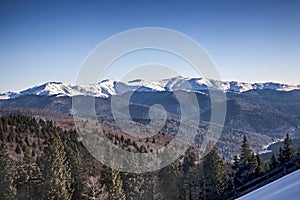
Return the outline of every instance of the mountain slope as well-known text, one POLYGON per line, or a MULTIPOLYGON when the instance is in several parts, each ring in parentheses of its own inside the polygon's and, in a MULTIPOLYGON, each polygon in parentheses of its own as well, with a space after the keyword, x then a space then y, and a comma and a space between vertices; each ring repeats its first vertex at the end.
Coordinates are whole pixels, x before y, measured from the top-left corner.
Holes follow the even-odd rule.
POLYGON ((49 82, 45 84, 33 87, 23 91, 17 92, 7 92, 0 95, 0 99, 14 99, 23 96, 28 95, 51 96, 76 96, 80 95, 106 98, 115 95, 121 95, 127 92, 140 91, 150 92, 157 91, 194 91, 207 93, 208 89, 234 93, 241 93, 253 90, 265 90, 288 91, 296 90, 300 89, 300 86, 290 85, 275 83, 256 83, 252 84, 248 83, 232 81, 223 81, 201 78, 196 78, 174 77, 175 78, 166 79, 159 81, 152 81, 139 79, 126 82, 111 80, 104 80, 97 84, 83 85, 75 85, 58 82, 49 82))

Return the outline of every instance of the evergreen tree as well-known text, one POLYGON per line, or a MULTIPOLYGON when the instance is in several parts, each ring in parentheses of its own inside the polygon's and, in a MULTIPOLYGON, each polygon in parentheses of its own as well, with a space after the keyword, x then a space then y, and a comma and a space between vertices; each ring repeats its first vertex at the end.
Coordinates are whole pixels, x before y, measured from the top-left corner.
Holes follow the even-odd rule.
POLYGON ((294 156, 294 149, 292 145, 292 141, 289 136, 289 134, 286 134, 286 136, 284 140, 284 145, 283 150, 282 154, 283 152, 283 157, 282 162, 284 162, 280 164, 282 164, 291 160, 294 156))
POLYGON ((18 198, 21 199, 40 199, 41 193, 42 193, 42 189, 41 188, 43 179, 42 178, 42 174, 39 167, 32 156, 30 155, 32 154, 30 150, 28 150, 25 154, 23 160, 23 162, 19 163, 18 170, 18 182, 17 186, 18 190, 18 198))
POLYGON ((185 155, 183 161, 182 166, 181 166, 183 171, 185 175, 188 173, 189 169, 193 167, 196 159, 196 154, 195 156, 194 152, 192 152, 190 148, 185 152, 185 155))
POLYGON ((122 180, 120 174, 120 172, 116 169, 112 168, 111 171, 111 176, 112 184, 110 192, 110 196, 112 200, 125 200, 126 198, 123 188, 123 185, 122 180))
MULTIPOLYGON (((123 181, 123 188, 126 195, 126 199, 130 200, 135 199, 143 199, 143 198, 145 191, 143 187, 145 181, 143 175, 138 173, 129 173, 125 172, 121 174, 121 177, 123 181)), ((138 158, 134 155, 136 154, 131 154, 127 161, 128 162, 127 164, 132 166, 133 171, 138 165, 138 158)))
POLYGON ((144 179, 142 175, 143 174, 135 173, 123 173, 122 176, 124 192, 126 195, 126 199, 129 200, 139 199, 143 199, 144 193, 145 192, 143 187, 144 185, 144 179))
POLYGON ((79 147, 77 140, 78 134, 74 131, 64 131, 63 135, 62 136, 64 146, 68 162, 71 169, 73 179, 74 179, 72 184, 71 187, 74 188, 74 191, 73 198, 79 199, 81 195, 79 192, 83 181, 85 181, 85 178, 80 178, 79 174, 83 172, 82 163, 79 147))
POLYGON ((230 161, 226 161, 223 157, 223 161, 225 166, 225 177, 226 185, 225 183, 226 189, 225 187, 225 192, 228 191, 229 191, 235 188, 234 178, 235 174, 235 171, 233 166, 231 162, 230 161))
POLYGON ((241 181, 239 175, 239 158, 236 154, 234 157, 232 168, 233 172, 233 187, 235 187, 241 183, 241 181))
POLYGON ((279 151, 278 160, 280 165, 285 163, 283 154, 283 150, 281 146, 279 149, 279 151))
POLYGON ((210 152, 204 157, 203 164, 203 169, 205 185, 205 189, 206 193, 209 198, 209 199, 214 197, 215 195, 219 195, 223 193, 225 190, 225 184, 226 186, 225 179, 225 166, 222 159, 218 154, 217 148, 214 146, 210 152))
POLYGON ((241 147, 240 162, 240 164, 247 164, 251 159, 253 153, 252 152, 248 143, 247 137, 244 134, 242 143, 241 147))
POLYGON ((257 159, 254 153, 252 153, 251 158, 249 164, 249 173, 248 171, 249 176, 248 178, 249 180, 256 177, 256 171, 258 167, 258 164, 257 159))
POLYGON ((253 174, 253 170, 255 169, 255 164, 256 160, 254 159, 252 151, 248 143, 247 137, 244 134, 243 139, 243 141, 242 141, 240 157, 238 165, 238 169, 235 176, 236 180, 235 182, 238 184, 242 184, 246 182, 251 178, 253 174))
POLYGON ((3 144, 1 144, 0 151, 0 195, 1 199, 8 200, 12 199, 10 200, 16 199, 17 190, 15 184, 14 185, 14 180, 16 172, 16 164, 14 160, 10 158, 7 150, 7 146, 3 144))
POLYGON ((64 146, 58 133, 56 132, 51 134, 51 138, 49 143, 49 147, 46 149, 45 162, 45 183, 46 199, 62 199, 67 200, 72 198, 73 192, 71 185, 73 181, 71 172, 64 147, 64 146))
POLYGON ((164 199, 178 199, 180 195, 179 193, 181 189, 178 182, 178 178, 180 177, 180 164, 179 160, 175 160, 173 163, 163 168, 158 171, 159 184, 159 188, 158 189, 161 195, 161 198, 164 199))
POLYGON ((256 155, 257 165, 255 172, 256 177, 260 176, 265 173, 265 166, 262 160, 259 155, 256 155))
POLYGON ((238 170, 239 164, 239 159, 237 155, 235 155, 234 158, 233 162, 233 166, 232 166, 234 171, 236 172, 238 170))
POLYGON ((189 174, 191 170, 195 165, 196 156, 194 152, 193 152, 191 148, 189 148, 185 153, 181 167, 182 174, 180 178, 180 183, 181 181, 180 188, 180 193, 181 199, 189 198, 187 196, 189 195, 190 181, 189 174))
POLYGON ((279 163, 278 162, 276 157, 274 153, 273 153, 271 158, 270 161, 270 165, 269 166, 271 170, 277 168, 279 163))

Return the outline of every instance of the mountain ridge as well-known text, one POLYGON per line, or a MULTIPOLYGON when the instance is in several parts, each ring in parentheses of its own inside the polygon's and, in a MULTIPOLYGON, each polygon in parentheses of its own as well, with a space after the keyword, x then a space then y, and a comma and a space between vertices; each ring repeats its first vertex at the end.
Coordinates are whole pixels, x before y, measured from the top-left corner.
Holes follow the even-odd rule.
POLYGON ((151 92, 172 91, 172 92, 182 90, 186 91, 201 92, 211 90, 218 90, 227 93, 241 93, 253 90, 264 90, 268 89, 270 90, 285 91, 300 90, 300 85, 291 85, 271 82, 259 83, 251 83, 232 81, 224 81, 202 78, 191 78, 178 76, 168 79, 163 79, 159 81, 154 81, 137 79, 124 82, 116 80, 107 79, 95 84, 83 85, 77 85, 60 82, 48 82, 44 84, 35 86, 19 92, 8 92, 0 94, 0 100, 13 99, 26 95, 51 96, 70 96, 68 97, 84 95, 85 96, 90 96, 106 98, 116 95, 121 95, 127 92, 140 91, 144 92, 151 91, 151 92))

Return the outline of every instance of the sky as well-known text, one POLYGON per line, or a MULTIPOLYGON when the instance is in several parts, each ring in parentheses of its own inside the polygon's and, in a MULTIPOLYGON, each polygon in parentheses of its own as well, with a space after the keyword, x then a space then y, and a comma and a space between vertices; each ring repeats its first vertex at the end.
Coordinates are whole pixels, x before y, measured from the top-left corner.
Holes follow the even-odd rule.
MULTIPOLYGON (((150 27, 159 27, 171 29, 181 32, 194 39, 204 48, 215 64, 222 80, 232 80, 248 82, 279 82, 293 84, 300 84, 300 0, 279 1, 275 0, 270 0, 202 1, 163 1, 155 0, 149 1, 137 0, 129 1, 125 0, 121 1, 63 1, 1 0, 0 5, 0 92, 20 90, 50 81, 60 81, 70 83, 75 83, 81 65, 88 55, 97 45, 113 35, 133 28, 150 27)), ((179 61, 167 63, 175 68, 179 74, 194 77, 193 70, 179 61)), ((120 78, 126 70, 126 64, 119 64, 107 74, 107 78, 120 78)), ((142 56, 155 57, 155 52, 148 51, 141 55, 137 54, 138 59, 142 56)), ((170 59, 169 55, 160 54, 158 59, 170 59)), ((135 56, 126 60, 134 60, 135 56)))

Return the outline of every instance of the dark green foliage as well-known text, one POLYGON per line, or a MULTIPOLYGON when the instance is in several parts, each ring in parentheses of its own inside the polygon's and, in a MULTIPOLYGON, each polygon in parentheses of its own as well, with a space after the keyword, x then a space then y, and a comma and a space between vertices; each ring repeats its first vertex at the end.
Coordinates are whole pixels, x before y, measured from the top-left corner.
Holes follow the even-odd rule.
POLYGON ((255 177, 257 177, 264 174, 266 171, 265 166, 262 160, 259 155, 257 155, 255 156, 257 161, 256 163, 257 163, 255 171, 255 177))
POLYGON ((294 156, 294 150, 292 145, 292 141, 289 136, 289 134, 286 134, 286 136, 284 140, 284 145, 282 151, 282 155, 281 164, 282 164, 291 160, 294 156))
POLYGON ((44 185, 46 193, 45 194, 46 199, 63 199, 67 200, 72 198, 73 193, 74 189, 70 187, 72 186, 73 180, 72 174, 66 154, 64 146, 58 133, 53 132, 50 137, 49 147, 45 151, 44 170, 43 170, 45 177, 45 183, 44 185))
POLYGON ((180 195, 180 190, 181 190, 179 181, 178 177, 180 177, 180 163, 178 159, 171 164, 159 170, 158 174, 159 182, 158 190, 162 199, 179 199, 180 195))
MULTIPOLYGON (((138 173, 132 173, 124 172, 120 174, 123 182, 123 186, 124 192, 126 195, 126 199, 131 199, 129 200, 138 199, 144 199, 145 191, 143 187, 145 183, 145 179, 143 175, 138 173)), ((134 167, 138 165, 138 158, 133 154, 134 155, 130 157, 128 161, 128 164, 130 164, 134 167), (136 163, 135 165, 133 164, 136 163)))
MULTIPOLYGON (((222 199, 225 193, 265 174, 268 170, 259 155, 255 155, 250 148, 246 137, 243 138, 240 155, 234 157, 234 162, 226 161, 219 156, 216 147, 211 148, 206 157, 201 159, 196 156, 199 150, 191 146, 184 155, 170 165, 151 173, 140 174, 120 172, 105 166, 93 158, 78 139, 76 131, 65 131, 55 126, 53 122, 18 116, 0 117, 0 142, 1 146, 0 155, 0 199, 91 199, 90 197, 106 198, 105 191, 109 192, 109 199, 222 199), (21 161, 24 154, 23 162, 16 162, 10 157, 9 153, 21 161), (92 182, 99 193, 93 195, 92 182)), ((106 130, 107 137, 113 142, 128 151, 145 153, 155 149, 156 143, 160 144, 162 139, 158 137, 141 140, 135 140, 126 136, 120 135, 116 132, 106 130)), ((278 158, 282 164, 288 161, 294 156, 291 141, 287 136, 278 158)), ((280 165, 274 153, 268 166, 273 169, 280 165)), ((141 160, 136 156, 127 162, 140 164, 141 160)), ((113 160, 108 154, 108 159, 113 160)), ((164 132, 158 135, 164 136, 164 132)))
POLYGON ((269 166, 271 170, 277 168, 279 164, 279 162, 278 162, 276 157, 274 153, 273 153, 270 161, 270 165, 269 166))
POLYGON ((281 146, 279 149, 279 153, 278 158, 279 164, 284 164, 285 163, 283 154, 283 150, 281 146))
POLYGON ((81 180, 80 173, 82 173, 83 169, 82 168, 82 161, 80 153, 80 147, 78 142, 77 141, 77 135, 75 131, 64 131, 63 136, 62 134, 62 139, 68 162, 71 169, 72 176, 73 180, 71 187, 75 189, 73 196, 73 198, 78 198, 82 195, 79 193, 80 189, 80 183, 84 180, 81 180))
POLYGON ((134 173, 122 173, 123 186, 124 192, 126 195, 126 199, 132 200, 137 199, 143 199, 144 195, 145 192, 143 187, 144 183, 144 178, 142 174, 134 173))
POLYGON ((111 178, 112 184, 110 190, 110 196, 112 200, 125 200, 126 198, 123 188, 123 185, 120 173, 117 169, 112 169, 111 172, 111 178))
POLYGON ((9 143, 13 142, 14 138, 14 135, 12 134, 8 134, 7 139, 7 140, 9 143))
POLYGON ((21 149, 18 143, 17 146, 15 150, 16 155, 17 154, 21 154, 21 149))
POLYGON ((253 153, 252 152, 248 143, 247 137, 244 134, 242 143, 241 147, 240 162, 239 160, 240 165, 247 164, 251 159, 253 153))
POLYGON ((233 162, 233 166, 232 167, 234 171, 237 171, 239 167, 239 159, 237 155, 235 155, 234 158, 233 162))
POLYGON ((15 199, 16 197, 17 192, 16 187, 14 183, 14 179, 16 174, 16 162, 12 159, 10 158, 8 153, 7 150, 7 146, 2 144, 0 147, 0 193, 0 197, 4 199, 15 199))
POLYGON ((40 199, 40 198, 42 194, 42 185, 43 179, 41 171, 39 167, 35 161, 34 157, 31 156, 32 152, 30 151, 26 151, 22 162, 18 163, 18 176, 17 180, 18 198, 21 199, 40 199))
POLYGON ((245 137, 244 135, 241 147, 241 152, 239 160, 237 156, 235 156, 234 160, 233 169, 235 172, 235 179, 234 183, 237 187, 257 177, 262 175, 266 172, 265 165, 259 155, 255 155, 250 148, 246 135, 245 137))
POLYGON ((182 169, 185 175, 186 175, 191 167, 193 167, 196 159, 196 155, 190 150, 192 149, 188 149, 185 154, 182 165, 182 169))
POLYGON ((251 158, 249 164, 249 170, 250 168, 249 173, 249 179, 247 180, 250 180, 256 176, 256 172, 258 165, 257 159, 254 153, 252 153, 251 158))
POLYGON ((240 157, 238 163, 235 176, 235 182, 237 185, 241 185, 241 184, 246 182, 250 180, 252 177, 253 172, 255 169, 256 160, 250 147, 246 136, 244 136, 242 141, 240 157))
POLYGON ((221 194, 225 191, 226 185, 225 180, 225 166, 223 161, 218 154, 217 150, 218 149, 214 146, 210 152, 206 155, 203 161, 203 166, 204 176, 205 192, 207 197, 212 198, 221 194))

